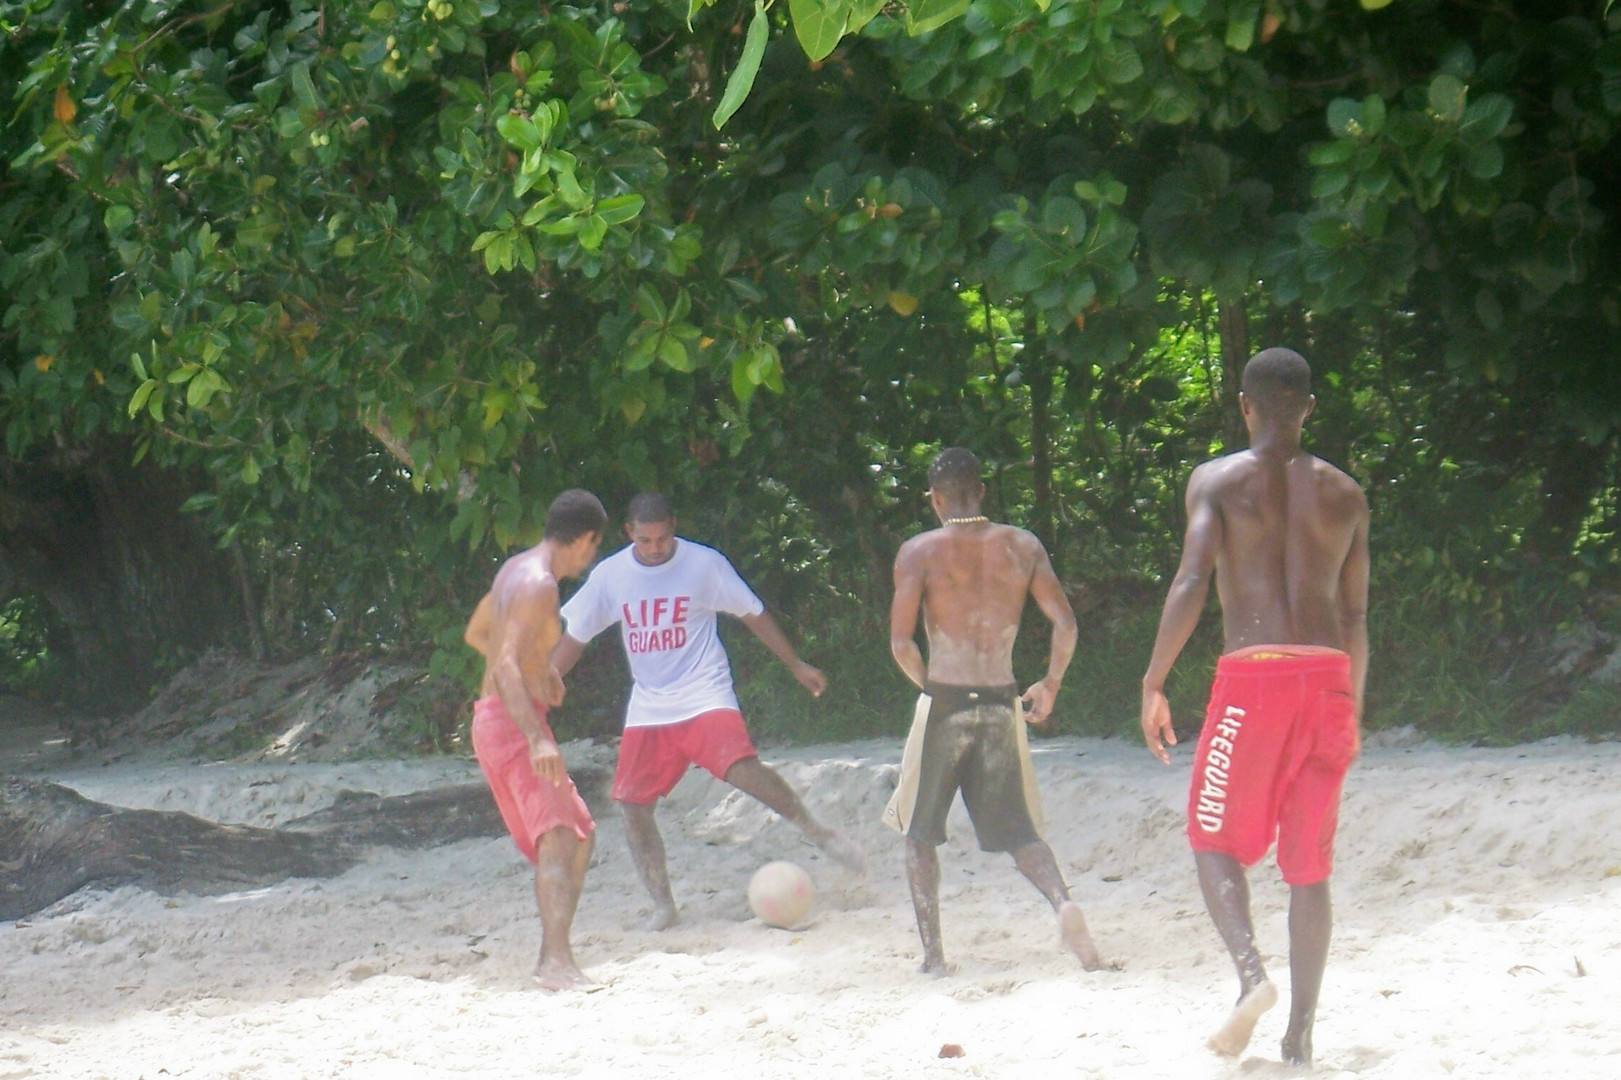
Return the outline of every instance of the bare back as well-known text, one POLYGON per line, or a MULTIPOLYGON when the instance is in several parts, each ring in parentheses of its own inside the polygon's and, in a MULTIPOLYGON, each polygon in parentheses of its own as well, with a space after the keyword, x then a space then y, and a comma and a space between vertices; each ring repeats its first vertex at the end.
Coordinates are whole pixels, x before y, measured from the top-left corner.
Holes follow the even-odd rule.
POLYGON ((1033 534, 1012 526, 987 522, 969 526, 944 527, 923 533, 904 544, 896 559, 897 606, 914 590, 921 600, 928 645, 927 677, 932 681, 960 685, 999 685, 1013 682, 1012 654, 1025 602, 1041 570, 1055 591, 1058 587, 1045 551, 1033 534))
POLYGON ((1216 540, 1215 565, 1227 652, 1256 644, 1295 644, 1348 649, 1347 627, 1362 616, 1367 582, 1366 530, 1368 518, 1366 498, 1353 479, 1335 467, 1301 450, 1288 457, 1243 451, 1210 462, 1197 469, 1188 487, 1189 535, 1195 535, 1196 518, 1214 517, 1204 535, 1216 540))

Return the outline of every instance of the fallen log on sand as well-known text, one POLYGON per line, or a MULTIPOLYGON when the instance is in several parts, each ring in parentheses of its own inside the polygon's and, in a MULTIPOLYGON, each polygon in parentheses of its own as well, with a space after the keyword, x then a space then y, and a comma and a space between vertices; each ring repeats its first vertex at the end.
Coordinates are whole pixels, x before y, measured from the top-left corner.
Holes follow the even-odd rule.
MULTIPOLYGON (((7 775, 0 779, 0 920, 14 920, 36 912, 86 886, 140 885, 166 895, 181 893, 209 895, 272 884, 293 877, 328 877, 343 873, 376 846, 419 850, 471 838, 502 835, 504 827, 485 784, 470 783, 390 797, 347 791, 328 808, 270 829, 215 823, 184 812, 125 809, 87 799, 67 787, 35 779, 7 775)), ((575 772, 582 793, 596 794, 606 778, 575 772)))

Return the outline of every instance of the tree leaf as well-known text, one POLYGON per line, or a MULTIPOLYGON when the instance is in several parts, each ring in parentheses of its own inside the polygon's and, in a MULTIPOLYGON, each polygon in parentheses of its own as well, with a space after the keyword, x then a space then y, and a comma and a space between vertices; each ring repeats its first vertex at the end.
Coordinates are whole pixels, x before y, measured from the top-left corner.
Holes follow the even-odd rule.
POLYGON ((1310 163, 1317 166, 1325 166, 1342 164, 1348 161, 1356 152, 1357 144, 1349 140, 1341 140, 1318 144, 1309 151, 1307 156, 1310 163))
POLYGON ((750 352, 740 352, 733 362, 731 376, 731 385, 734 396, 742 405, 747 406, 755 392, 757 384, 751 376, 752 365, 750 361, 750 352))
POLYGON ((813 61, 821 61, 836 48, 844 33, 850 6, 849 0, 790 0, 789 8, 795 35, 807 56, 813 61))
POLYGON ((1494 179, 1502 173, 1504 165, 1504 154, 1501 142, 1493 140, 1470 149, 1465 162, 1465 167, 1470 176, 1483 180, 1494 179))
POLYGON ((845 33, 851 35, 857 34, 883 10, 889 0, 852 0, 846 20, 845 33))
POLYGON ((313 85, 307 61, 300 61, 291 67, 290 78, 295 98, 301 107, 310 111, 320 111, 324 106, 313 85))
POLYGON ((543 142, 541 133, 532 119, 507 112, 496 121, 497 130, 509 143, 526 151, 538 150, 543 142))
POLYGON ((673 336, 663 335, 657 349, 658 359, 674 371, 691 372, 694 366, 688 350, 684 344, 673 336))
POLYGON ((906 19, 908 35, 915 36, 928 32, 963 15, 969 9, 969 0, 909 0, 906 19))
POLYGON ((637 217, 644 207, 645 199, 641 194, 627 194, 603 200, 596 205, 596 213, 610 226, 621 224, 637 217))
POLYGON ((1513 103, 1506 95, 1496 93, 1484 94, 1477 100, 1469 103, 1460 122, 1460 136, 1472 141, 1494 140, 1508 125, 1513 113, 1513 103))
POLYGON ((1100 72, 1106 81, 1119 85, 1130 83, 1141 77, 1144 71, 1143 62, 1136 49, 1126 40, 1116 38, 1098 53, 1097 62, 1100 72))
POLYGON ((160 384, 154 379, 148 378, 135 390, 128 407, 128 414, 132 418, 144 407, 160 384))
POLYGON ((1431 80, 1428 90, 1428 106, 1430 111, 1436 118, 1448 123, 1455 123, 1461 120, 1465 114, 1467 89, 1462 81, 1452 74, 1443 73, 1437 75, 1431 80))
POLYGON ((1332 134, 1338 137, 1357 137, 1363 133, 1362 118, 1362 103, 1350 98, 1335 98, 1330 103, 1327 110, 1327 124, 1332 134))
POLYGON ((1229 6, 1229 12, 1224 41, 1228 48, 1237 52, 1246 52, 1253 45, 1260 6, 1258 0, 1239 0, 1229 6))
POLYGON ((712 115, 712 123, 717 130, 721 129, 746 99, 753 86, 769 38, 769 22, 763 0, 755 0, 755 11, 748 30, 743 51, 729 78, 721 99, 712 115))
POLYGON ((1341 168, 1329 168, 1318 172, 1312 179, 1310 187, 1312 197, 1320 199, 1335 195, 1344 190, 1350 183, 1351 175, 1348 170, 1341 168))
POLYGON ((1368 137, 1378 136, 1384 126, 1387 114, 1386 107, 1382 97, 1377 94, 1371 94, 1362 101, 1361 121, 1364 133, 1368 137))

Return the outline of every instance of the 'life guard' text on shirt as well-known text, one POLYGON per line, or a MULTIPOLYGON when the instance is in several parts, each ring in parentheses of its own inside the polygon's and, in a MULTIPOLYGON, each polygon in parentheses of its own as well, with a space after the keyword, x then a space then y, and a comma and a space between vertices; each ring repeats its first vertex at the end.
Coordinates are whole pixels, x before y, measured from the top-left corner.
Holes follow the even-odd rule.
POLYGON ((639 600, 635 605, 622 603, 622 616, 627 650, 631 653, 644 653, 683 648, 687 642, 687 614, 691 600, 690 595, 639 600))

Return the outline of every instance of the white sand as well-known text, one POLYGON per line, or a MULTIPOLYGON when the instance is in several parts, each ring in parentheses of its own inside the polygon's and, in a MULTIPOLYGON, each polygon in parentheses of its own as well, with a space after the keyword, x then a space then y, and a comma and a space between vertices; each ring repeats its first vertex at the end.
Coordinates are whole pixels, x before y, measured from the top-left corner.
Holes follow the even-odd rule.
MULTIPOLYGON (((1125 969, 1088 975, 1059 947, 1054 917, 1006 857, 978 853, 959 803, 942 857, 944 945, 958 973, 940 981, 915 975, 919 954, 898 839, 877 824, 900 750, 894 741, 766 752, 821 814, 858 832, 874 865, 867 885, 850 885, 773 814, 701 774, 690 775, 660 812, 685 923, 660 935, 632 929, 647 908, 616 817, 606 818, 574 935, 580 963, 606 986, 594 994, 546 995, 527 979, 540 940, 526 866, 506 839, 466 842, 424 853, 379 853, 344 876, 212 898, 165 898, 135 889, 82 893, 23 923, 0 927, 0 1077, 344 1078, 535 1075, 653 1077, 1001 1077, 1168 1078, 1296 1075, 1275 1062, 1287 1011, 1286 894, 1269 862, 1252 873, 1259 940, 1285 999, 1262 1019, 1248 1052, 1234 1063, 1204 1049, 1236 998, 1236 979, 1202 908, 1180 824, 1189 748, 1167 769, 1130 742, 1060 738, 1036 747, 1051 840, 1102 951, 1125 969), (783 856, 805 865, 822 891, 809 927, 773 931, 749 917, 743 892, 754 867, 783 856), (963 1058, 939 1059, 945 1043, 961 1044, 963 1058)), ((1556 741, 1511 750, 1371 747, 1347 784, 1336 878, 1337 929, 1316 1032, 1317 1074, 1334 1077, 1621 1077, 1621 745, 1556 741)), ((126 805, 187 809, 221 820, 269 824, 318 809, 345 787, 393 793, 476 776, 469 762, 440 761, 263 767, 138 766, 52 773, 90 796, 126 805)))

